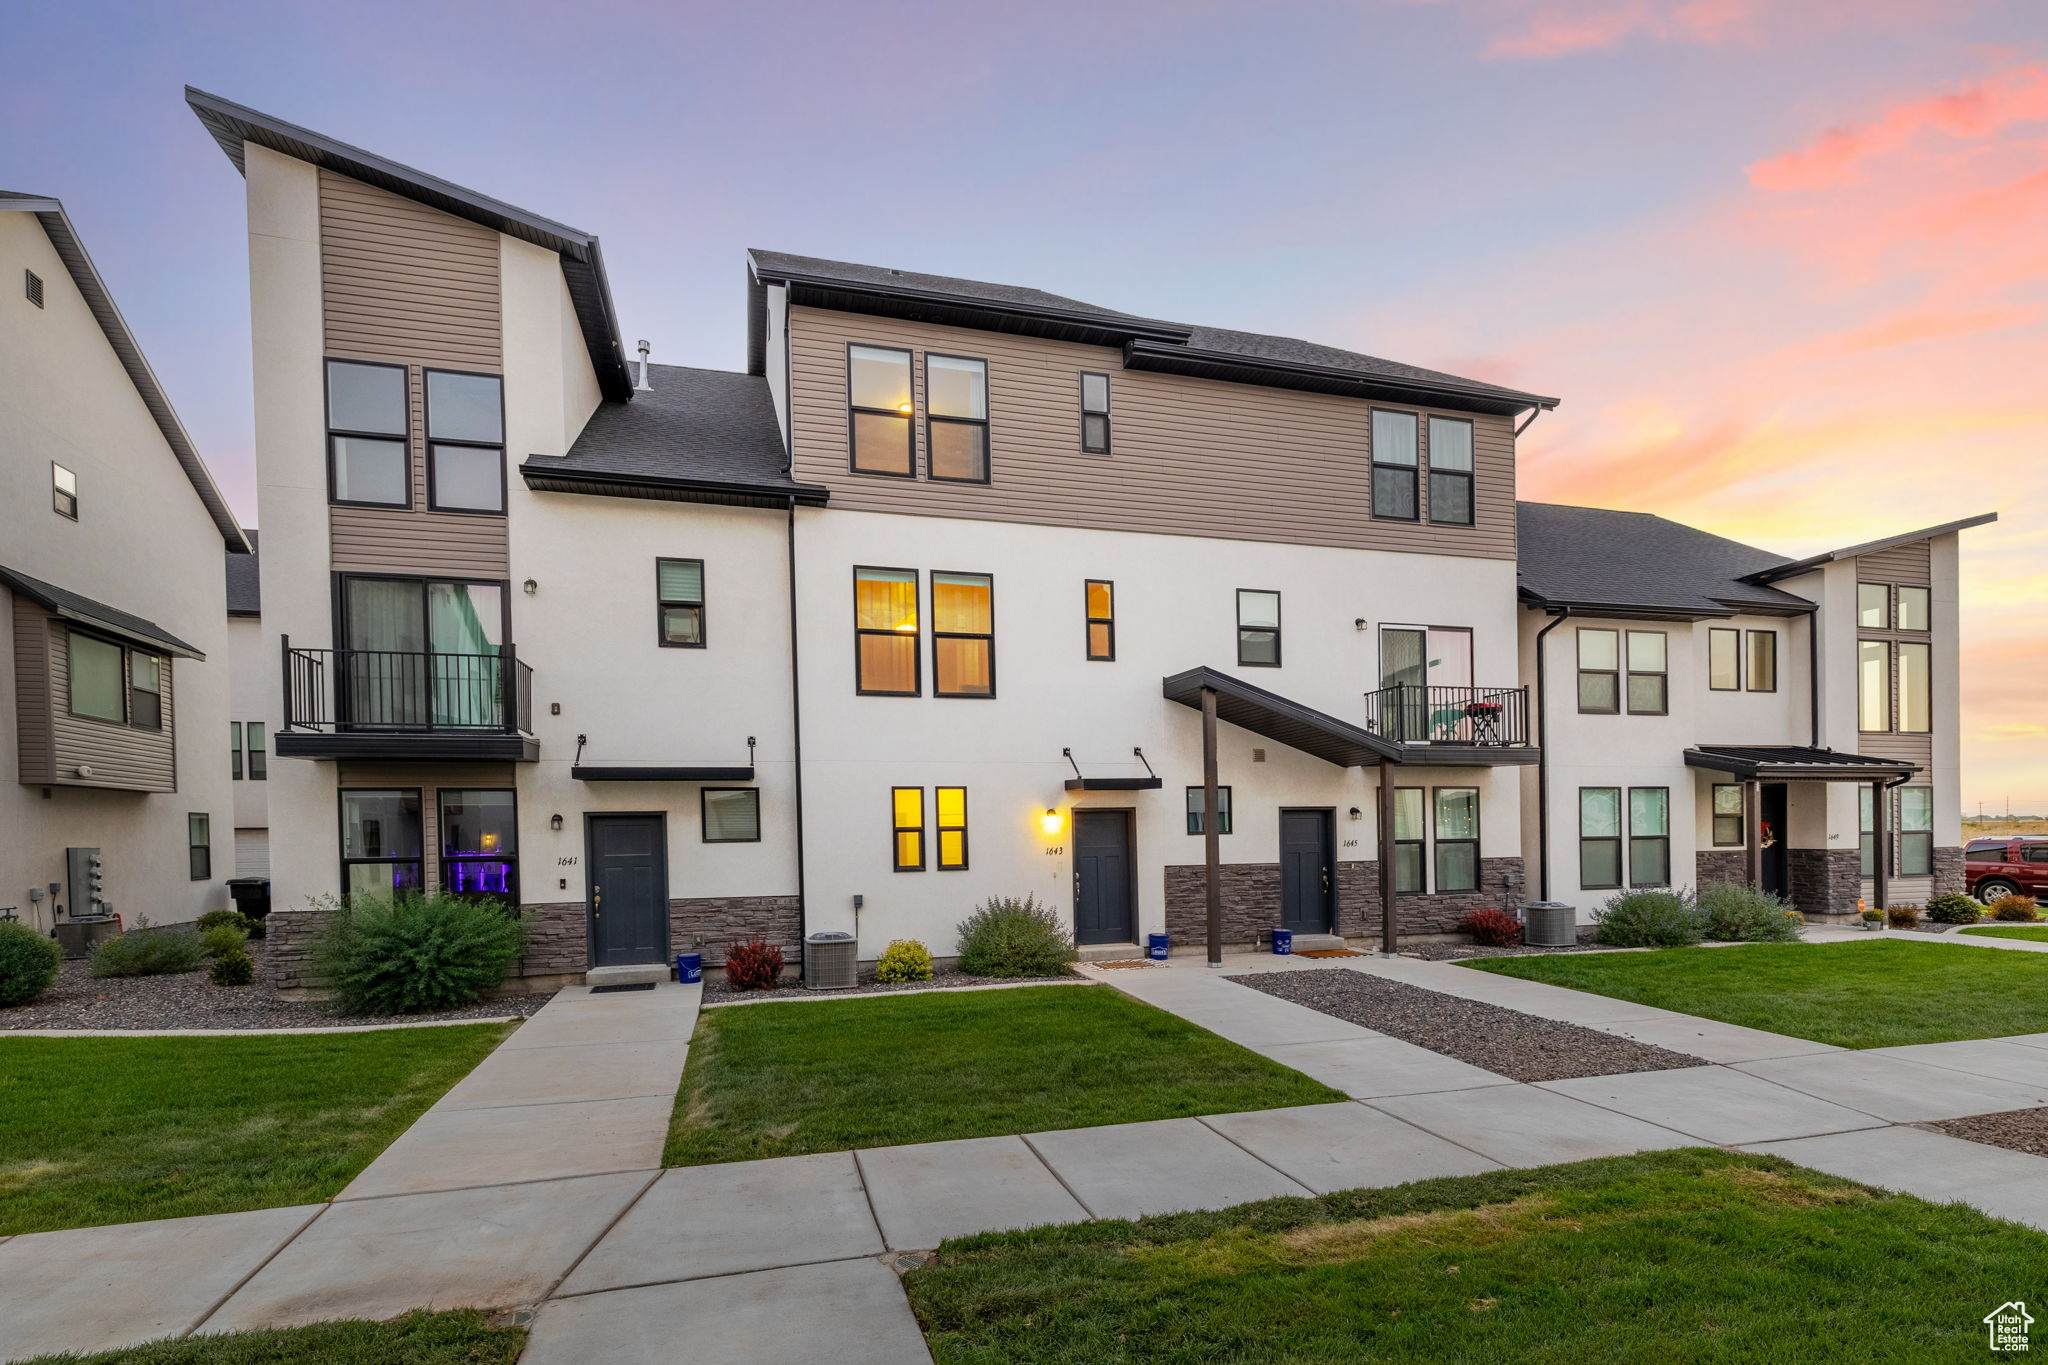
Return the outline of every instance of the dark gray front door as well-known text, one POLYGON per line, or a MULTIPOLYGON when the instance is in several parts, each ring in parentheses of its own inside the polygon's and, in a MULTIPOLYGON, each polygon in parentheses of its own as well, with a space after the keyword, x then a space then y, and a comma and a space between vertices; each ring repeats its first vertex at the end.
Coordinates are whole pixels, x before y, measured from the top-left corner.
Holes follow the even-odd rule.
POLYGON ((1281 811, 1280 846, 1283 928, 1299 933, 1327 933, 1332 928, 1334 901, 1333 813, 1327 810, 1285 810, 1281 811))
POLYGON ((1788 787, 1781 783, 1768 783, 1761 786, 1761 818, 1767 829, 1767 842, 1760 852, 1761 890, 1782 896, 1790 896, 1787 831, 1788 811, 1788 787))
POLYGON ((1132 912, 1132 864, 1129 814, 1124 811, 1078 810, 1074 812, 1075 872, 1075 933, 1078 944, 1135 942, 1132 912))
POLYGON ((588 815, 591 965, 595 966, 653 964, 666 960, 667 891, 663 818, 659 814, 588 815))

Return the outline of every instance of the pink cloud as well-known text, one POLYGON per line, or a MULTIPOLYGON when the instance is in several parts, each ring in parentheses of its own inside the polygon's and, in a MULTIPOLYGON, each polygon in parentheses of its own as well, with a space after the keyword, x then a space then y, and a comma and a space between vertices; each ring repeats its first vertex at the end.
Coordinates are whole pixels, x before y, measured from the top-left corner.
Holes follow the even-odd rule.
POLYGON ((1715 44, 1753 37, 1758 0, 1610 0, 1590 6, 1582 3, 1542 3, 1527 13, 1516 30, 1496 36, 1485 51, 1489 57, 1520 59, 1549 59, 1614 47, 1637 34, 1667 41, 1715 44))

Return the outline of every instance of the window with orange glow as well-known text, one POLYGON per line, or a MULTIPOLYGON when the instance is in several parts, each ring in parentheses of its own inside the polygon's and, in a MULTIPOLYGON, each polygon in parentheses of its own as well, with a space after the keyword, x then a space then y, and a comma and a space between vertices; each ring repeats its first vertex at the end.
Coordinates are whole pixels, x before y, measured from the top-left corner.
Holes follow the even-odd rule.
POLYGON ((848 349, 850 467, 854 472, 914 477, 914 413, 911 353, 906 350, 851 344, 848 349))
POLYGON ((855 581, 857 691, 863 694, 916 696, 921 690, 918 663, 918 579, 915 569, 856 568, 855 581))
POLYGON ((895 871, 920 871, 925 869, 923 790, 918 787, 897 787, 892 789, 894 864, 895 871))
POLYGON ((937 787, 935 791, 937 845, 937 867, 941 870, 962 870, 968 868, 967 821, 967 793, 965 787, 937 787))
POLYGON ((995 694, 993 656, 992 579, 990 575, 934 572, 931 577, 935 695, 943 697, 991 697, 995 694))
POLYGON ((1087 658, 1092 661, 1113 661, 1115 657, 1115 637, 1113 595, 1113 583, 1101 580, 1087 580, 1085 586, 1087 637, 1087 658))

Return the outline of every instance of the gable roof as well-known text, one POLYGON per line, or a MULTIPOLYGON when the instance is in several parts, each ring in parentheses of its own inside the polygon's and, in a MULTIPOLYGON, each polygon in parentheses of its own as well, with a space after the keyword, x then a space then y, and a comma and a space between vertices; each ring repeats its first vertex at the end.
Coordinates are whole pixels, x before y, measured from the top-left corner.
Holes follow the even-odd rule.
POLYGON ((35 215, 126 374, 231 552, 243 552, 248 549, 236 520, 90 258, 59 200, 20 192, 0 191, 0 209, 35 215))
POLYGON ((557 253, 594 371, 605 396, 620 401, 631 400, 632 385, 597 237, 415 169, 187 85, 185 99, 239 171, 246 173, 244 143, 252 142, 557 253))
POLYGON ((1755 571, 1788 562, 1784 557, 1647 513, 1524 502, 1518 504, 1518 586, 1523 600, 1548 607, 1571 607, 1577 614, 1702 619, 1745 613, 1789 615, 1813 612, 1817 604, 1786 591, 1749 581, 1755 571))
POLYGON ((791 303, 1123 348, 1125 366, 1247 383, 1507 414, 1556 407, 1559 400, 1299 339, 1150 319, 1030 288, 754 249, 750 251, 749 370, 765 373, 765 283, 786 284, 791 303))
POLYGON ((1768 567, 1746 576, 1748 581, 1767 584, 1816 569, 1830 563, 1876 553, 1903 545, 1994 522, 1999 518, 1995 511, 1818 554, 1768 567))
POLYGON ((203 660, 203 652, 148 620, 0 565, 0 586, 35 603, 56 616, 79 622, 117 636, 176 655, 203 660))
POLYGON ((229 616, 260 616, 260 565, 257 529, 245 529, 243 533, 250 548, 247 554, 228 556, 226 560, 226 611, 229 616))

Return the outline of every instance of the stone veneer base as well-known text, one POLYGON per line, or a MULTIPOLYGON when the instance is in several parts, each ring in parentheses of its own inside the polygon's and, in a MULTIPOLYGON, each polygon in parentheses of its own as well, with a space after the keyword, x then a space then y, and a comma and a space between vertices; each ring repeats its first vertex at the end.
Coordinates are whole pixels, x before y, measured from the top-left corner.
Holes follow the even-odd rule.
MULTIPOLYGON (((1526 896, 1521 858, 1482 858, 1479 891, 1469 893, 1402 895, 1397 898, 1398 930, 1405 937, 1453 936, 1456 924, 1475 909, 1496 908, 1512 912, 1526 896)), ((1222 896, 1223 942, 1237 944, 1253 943, 1280 921, 1280 868, 1278 864, 1223 864, 1219 869, 1222 896)), ((1353 861, 1338 863, 1335 931, 1348 940, 1378 936, 1382 924, 1377 862, 1353 861)), ((1206 937, 1205 869, 1200 865, 1174 865, 1164 868, 1167 931, 1176 943, 1200 944, 1206 937)))

